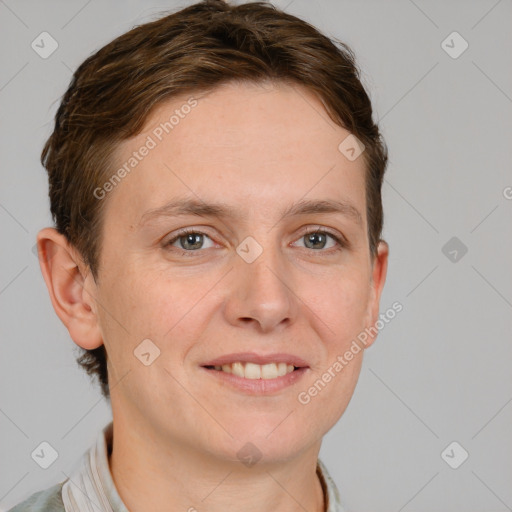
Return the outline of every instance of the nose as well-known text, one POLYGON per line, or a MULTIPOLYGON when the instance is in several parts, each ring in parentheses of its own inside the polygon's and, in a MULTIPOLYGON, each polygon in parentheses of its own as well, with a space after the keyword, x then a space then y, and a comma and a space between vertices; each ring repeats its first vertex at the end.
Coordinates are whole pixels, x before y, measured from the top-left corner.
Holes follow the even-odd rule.
POLYGON ((253 262, 249 263, 237 255, 235 261, 233 270, 230 274, 230 281, 224 313, 232 325, 245 327, 250 326, 262 333, 267 333, 273 330, 281 328, 293 321, 297 310, 297 297, 293 290, 293 284, 290 271, 285 268, 284 259, 278 248, 265 247, 263 251, 253 262))

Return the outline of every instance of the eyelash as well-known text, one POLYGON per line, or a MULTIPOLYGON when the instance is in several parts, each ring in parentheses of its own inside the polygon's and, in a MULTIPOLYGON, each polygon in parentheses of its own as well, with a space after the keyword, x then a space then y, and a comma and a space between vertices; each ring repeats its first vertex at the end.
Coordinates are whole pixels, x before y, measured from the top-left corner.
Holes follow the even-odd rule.
MULTIPOLYGON (((349 247, 348 242, 343 238, 327 230, 316 229, 312 229, 303 233, 299 238, 299 239, 311 234, 325 234, 331 237, 338 244, 337 247, 331 248, 327 250, 317 250, 311 249, 309 251, 327 254, 327 255, 338 252, 349 247)), ((201 249, 195 250, 185 250, 174 247, 171 245, 182 237, 191 234, 195 234, 204 235, 211 239, 211 238, 207 233, 191 228, 185 228, 180 231, 171 239, 164 244, 164 248, 168 250, 176 250, 182 255, 189 257, 193 257, 195 253, 201 252, 201 249)))

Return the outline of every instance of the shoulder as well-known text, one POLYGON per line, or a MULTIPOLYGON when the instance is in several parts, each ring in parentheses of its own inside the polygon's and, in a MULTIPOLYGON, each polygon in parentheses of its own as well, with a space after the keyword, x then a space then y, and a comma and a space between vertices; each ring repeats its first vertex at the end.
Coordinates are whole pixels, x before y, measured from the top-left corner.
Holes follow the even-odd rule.
POLYGON ((65 512, 65 509, 62 498, 62 487, 65 482, 61 482, 47 489, 36 492, 6 512, 65 512))

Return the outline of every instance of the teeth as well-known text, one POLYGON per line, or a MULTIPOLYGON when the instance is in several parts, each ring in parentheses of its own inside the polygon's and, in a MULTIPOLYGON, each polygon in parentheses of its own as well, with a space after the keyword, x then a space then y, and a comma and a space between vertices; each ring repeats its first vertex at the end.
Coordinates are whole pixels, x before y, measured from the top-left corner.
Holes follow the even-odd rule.
POLYGON ((242 363, 241 362, 237 362, 232 364, 232 373, 237 376, 241 377, 245 377, 244 367, 242 363))
POLYGON ((270 364, 266 364, 261 366, 261 377, 265 379, 272 379, 277 377, 278 375, 278 370, 276 364, 272 363, 270 364))
POLYGON ((246 363, 236 362, 231 364, 225 364, 221 366, 214 366, 215 370, 222 371, 226 373, 230 373, 239 377, 253 380, 256 379, 274 379, 285 375, 294 371, 294 366, 283 362, 260 365, 248 362, 246 363))
POLYGON ((246 363, 245 368, 245 378, 250 379, 259 379, 262 377, 261 372, 261 366, 256 364, 250 363, 246 363))

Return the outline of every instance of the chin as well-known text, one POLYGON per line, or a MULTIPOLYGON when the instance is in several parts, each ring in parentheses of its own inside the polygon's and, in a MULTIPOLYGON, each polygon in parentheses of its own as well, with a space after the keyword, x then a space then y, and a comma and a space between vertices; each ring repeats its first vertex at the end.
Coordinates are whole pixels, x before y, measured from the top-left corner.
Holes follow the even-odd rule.
POLYGON ((256 417, 237 423, 236 427, 229 430, 235 439, 230 444, 230 450, 232 458, 233 445, 235 449, 235 456, 239 459, 245 456, 261 457, 260 461, 270 463, 283 462, 294 458, 315 443, 316 439, 312 434, 311 429, 306 426, 304 422, 300 425, 294 423, 292 419, 294 412, 286 419, 286 414, 270 415, 266 418, 256 417))

